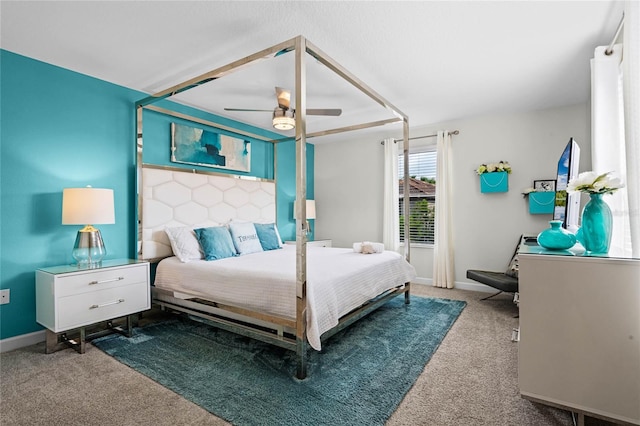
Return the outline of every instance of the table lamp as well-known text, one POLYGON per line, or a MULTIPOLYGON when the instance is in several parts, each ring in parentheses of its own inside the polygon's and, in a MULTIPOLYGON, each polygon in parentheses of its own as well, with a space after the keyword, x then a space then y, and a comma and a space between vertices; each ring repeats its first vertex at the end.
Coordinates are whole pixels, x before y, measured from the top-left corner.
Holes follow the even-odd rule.
MULTIPOLYGON (((308 221, 310 219, 316 219, 316 209, 315 200, 308 200, 307 198, 306 203, 306 233, 307 235, 311 234, 311 227, 308 221)), ((296 201, 294 201, 293 218, 296 219, 296 201)))
POLYGON ((85 188, 67 188, 63 190, 62 215, 62 225, 86 225, 78 231, 72 254, 79 267, 90 267, 99 265, 106 253, 106 249, 100 231, 92 225, 97 224, 115 224, 113 189, 93 188, 89 186, 85 188))

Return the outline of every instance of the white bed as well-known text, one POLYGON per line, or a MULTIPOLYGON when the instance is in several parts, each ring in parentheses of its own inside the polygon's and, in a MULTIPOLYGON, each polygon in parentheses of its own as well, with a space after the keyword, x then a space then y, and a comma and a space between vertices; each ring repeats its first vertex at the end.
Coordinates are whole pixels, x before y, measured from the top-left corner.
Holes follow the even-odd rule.
POLYGON ((180 238, 172 232, 186 229, 231 227, 235 223, 275 224, 276 203, 274 182, 192 172, 161 167, 145 166, 142 170, 142 198, 141 257, 158 263, 152 292, 154 303, 164 308, 189 314, 192 318, 206 320, 218 327, 294 351, 298 358, 298 378, 306 377, 306 354, 308 345, 320 351, 321 339, 332 335, 371 312, 393 297, 404 293, 405 303, 409 303, 410 282, 415 276, 415 270, 403 256, 393 251, 371 254, 355 253, 353 249, 324 248, 306 245, 304 287, 299 285, 299 254, 295 245, 286 245, 278 249, 207 261, 194 234, 180 231, 180 238), (203 194, 222 194, 219 201, 209 201, 203 194))
MULTIPOLYGON (((175 257, 164 259, 158 265, 155 282, 157 288, 271 315, 296 321, 296 296, 295 245, 285 245, 282 249, 267 251, 213 261, 200 260, 184 263, 175 257)), ((307 247, 307 336, 310 346, 317 350, 321 349, 320 336, 337 325, 341 317, 388 290, 408 283, 416 276, 414 268, 400 254, 390 251, 374 254, 355 253, 352 249, 307 247)))

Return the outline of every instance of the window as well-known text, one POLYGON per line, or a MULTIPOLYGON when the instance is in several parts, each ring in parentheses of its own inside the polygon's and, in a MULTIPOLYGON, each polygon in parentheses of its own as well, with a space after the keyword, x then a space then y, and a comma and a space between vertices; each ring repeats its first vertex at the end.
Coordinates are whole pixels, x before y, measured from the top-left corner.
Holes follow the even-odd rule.
MULTIPOLYGON (((411 243, 424 244, 434 244, 435 211, 435 201, 436 189, 435 185, 436 169, 436 145, 431 145, 412 150, 409 154, 409 171, 410 213, 409 218, 411 243)), ((400 240, 404 242, 404 223, 405 219, 404 208, 404 157, 402 153, 398 159, 399 183, 399 212, 400 240)))

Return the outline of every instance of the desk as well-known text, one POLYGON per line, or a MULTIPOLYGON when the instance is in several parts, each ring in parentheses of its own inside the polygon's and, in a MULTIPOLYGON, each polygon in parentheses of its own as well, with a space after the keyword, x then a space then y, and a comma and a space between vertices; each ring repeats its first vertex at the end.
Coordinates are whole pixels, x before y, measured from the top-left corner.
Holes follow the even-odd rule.
POLYGON ((576 412, 583 424, 585 415, 632 424, 640 424, 640 259, 632 259, 584 256, 580 249, 551 253, 539 247, 524 245, 519 255, 520 334, 518 368, 518 378, 521 395, 528 399, 576 412))

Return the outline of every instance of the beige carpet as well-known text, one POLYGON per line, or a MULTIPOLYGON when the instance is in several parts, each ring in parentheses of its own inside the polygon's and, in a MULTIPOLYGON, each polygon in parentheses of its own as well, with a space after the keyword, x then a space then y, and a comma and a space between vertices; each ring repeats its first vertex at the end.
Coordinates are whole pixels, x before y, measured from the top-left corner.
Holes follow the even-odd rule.
MULTIPOLYGON (((413 285, 413 294, 462 300, 469 303, 388 423, 396 425, 573 425, 570 413, 520 399, 517 383, 517 343, 511 342, 511 330, 518 325, 517 309, 507 294, 485 301, 478 300, 487 294, 455 290, 438 289, 429 286, 413 285)), ((227 423, 89 345, 85 354, 81 355, 70 349, 44 355, 44 342, 0 355, 0 425, 222 425, 227 423)), ((604 424, 589 420, 588 425, 604 424)))

